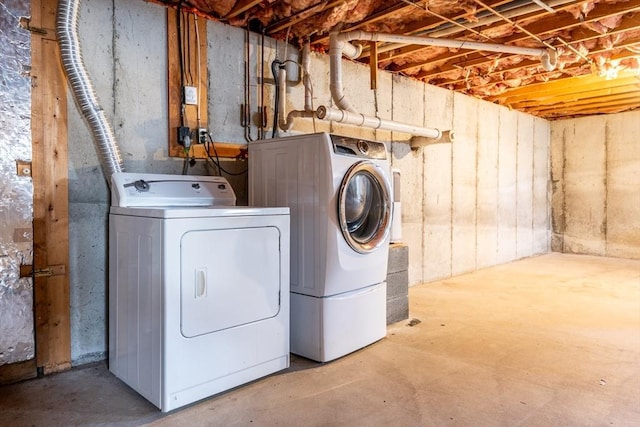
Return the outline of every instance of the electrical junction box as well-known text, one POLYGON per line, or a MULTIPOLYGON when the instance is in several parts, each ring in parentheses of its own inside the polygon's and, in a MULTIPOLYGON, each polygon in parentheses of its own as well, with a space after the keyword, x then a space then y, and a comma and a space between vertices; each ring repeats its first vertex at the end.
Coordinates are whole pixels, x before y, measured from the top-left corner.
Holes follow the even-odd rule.
POLYGON ((197 88, 192 86, 185 86, 184 89, 184 103, 188 105, 196 105, 198 104, 197 95, 197 88))

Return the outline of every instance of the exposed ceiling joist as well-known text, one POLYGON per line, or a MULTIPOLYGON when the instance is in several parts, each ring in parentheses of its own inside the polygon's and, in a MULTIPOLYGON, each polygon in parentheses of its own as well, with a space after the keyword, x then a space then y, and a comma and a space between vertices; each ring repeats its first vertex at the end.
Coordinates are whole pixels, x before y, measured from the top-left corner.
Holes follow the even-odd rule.
MULTIPOLYGON (((540 49, 546 44, 556 47, 559 56, 557 69, 551 72, 543 71, 539 61, 523 56, 398 43, 378 43, 375 48, 378 58, 371 69, 372 75, 379 68, 551 119, 578 115, 624 111, 640 107, 637 101, 637 83, 628 79, 640 74, 640 0, 536 0, 494 0, 336 0, 332 1, 310 0, 190 0, 189 4, 205 16, 245 28, 251 21, 259 20, 268 35, 301 45, 310 40, 313 50, 327 52, 329 32, 354 30, 486 42, 540 49), (583 79, 600 79, 591 87, 583 87, 583 79), (606 75, 610 80, 604 80, 593 73, 606 75)), ((370 62, 370 48, 365 44, 363 53, 357 60, 364 63, 370 62)), ((179 0, 148 0, 172 6, 183 3, 179 0)))

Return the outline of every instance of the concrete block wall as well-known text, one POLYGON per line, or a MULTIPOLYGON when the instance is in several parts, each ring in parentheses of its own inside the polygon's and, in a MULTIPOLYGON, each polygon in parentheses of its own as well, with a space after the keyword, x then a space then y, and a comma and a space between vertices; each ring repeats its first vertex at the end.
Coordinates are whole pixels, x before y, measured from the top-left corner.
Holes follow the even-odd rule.
MULTIPOLYGON (((292 133, 325 131, 386 142, 394 166, 402 170, 403 233, 408 250, 408 284, 430 281, 547 251, 549 243, 549 205, 547 196, 549 133, 548 122, 481 101, 392 74, 380 72, 377 91, 370 90, 368 67, 344 60, 345 93, 358 111, 413 124, 455 130, 458 139, 452 144, 439 144, 412 151, 407 144, 409 135, 304 119, 296 119, 292 133)), ((128 170, 161 173, 181 173, 183 161, 168 157, 167 98, 166 15, 163 6, 145 2, 86 0, 81 3, 79 27, 87 68, 95 83, 97 94, 112 124, 128 170)), ((72 358, 74 365, 106 358, 107 220, 110 196, 86 125, 69 96, 69 141, 72 358)), ((244 99, 242 72, 245 50, 245 31, 214 22, 207 22, 209 58, 209 127, 216 141, 245 143, 238 111, 244 99)), ((293 56, 296 50, 268 38, 264 58, 261 58, 257 35, 250 37, 252 100, 259 99, 257 73, 261 63, 293 56)), ((312 53, 310 70, 314 89, 314 107, 332 104, 329 88, 329 57, 312 53)), ((287 109, 302 109, 304 100, 301 84, 287 87, 287 109)), ((265 90, 271 125, 273 87, 268 85, 265 90)), ((200 161, 191 174, 209 174, 213 171, 200 161)), ((246 180, 231 181, 236 191, 246 188, 246 180)))
POLYGON ((640 111, 619 114, 596 116, 551 122, 551 154, 553 194, 552 199, 552 213, 553 221, 552 250, 560 252, 609 256, 636 259, 640 259, 640 138, 640 111))
POLYGON ((387 324, 391 324, 408 318, 409 314, 408 285, 408 257, 409 249, 406 245, 400 244, 390 244, 387 276, 386 280, 387 284, 387 324))

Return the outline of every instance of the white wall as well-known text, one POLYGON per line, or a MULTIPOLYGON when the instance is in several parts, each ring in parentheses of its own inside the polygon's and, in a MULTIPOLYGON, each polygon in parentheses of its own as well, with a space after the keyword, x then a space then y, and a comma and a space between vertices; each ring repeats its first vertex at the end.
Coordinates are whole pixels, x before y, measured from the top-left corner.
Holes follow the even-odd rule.
POLYGON ((640 138, 640 111, 559 121, 551 123, 552 140, 553 224, 552 250, 562 252, 609 256, 636 259, 640 259, 640 138))
MULTIPOLYGON (((380 117, 456 131, 455 143, 429 146, 415 152, 405 143, 410 136, 306 119, 295 120, 293 132, 326 131, 384 141, 392 154, 392 164, 402 170, 403 234, 409 249, 409 283, 429 281, 549 251, 549 229, 548 176, 549 124, 545 121, 389 73, 381 73, 376 94, 369 89, 369 72, 366 66, 344 61, 345 92, 357 109, 380 117)), ((87 65, 98 95, 113 124, 127 170, 163 173, 180 173, 183 161, 168 158, 166 24, 165 8, 145 2, 84 0, 81 9, 80 31, 87 65)), ((106 231, 109 200, 107 188, 87 128, 70 100, 69 135, 71 289, 72 305, 72 357, 74 365, 106 357, 106 231)), ((209 77, 209 127, 216 141, 245 143, 239 115, 243 94, 244 31, 218 23, 208 22, 209 77)), ((314 91, 314 106, 330 105, 328 56, 312 54, 311 69, 314 91)), ((256 36, 252 36, 252 99, 256 101, 259 89, 256 74, 260 60, 256 36)), ((302 85, 288 88, 288 109, 301 109, 304 101, 302 85)), ((264 60, 269 64, 274 58, 284 59, 284 45, 268 39, 264 60)), ((266 88, 271 113, 273 86, 266 88)), ((209 173, 202 163, 191 173, 209 173)))

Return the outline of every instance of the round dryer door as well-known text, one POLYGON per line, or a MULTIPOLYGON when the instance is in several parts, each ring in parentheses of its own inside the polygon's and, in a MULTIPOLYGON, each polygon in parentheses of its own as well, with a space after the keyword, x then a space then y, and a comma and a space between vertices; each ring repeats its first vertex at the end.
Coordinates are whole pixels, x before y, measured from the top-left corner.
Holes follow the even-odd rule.
POLYGON ((369 161, 362 161, 353 165, 344 177, 339 190, 338 205, 338 217, 343 235, 349 245, 359 253, 367 253, 373 251, 384 243, 389 233, 391 222, 391 215, 392 203, 389 184, 380 167, 369 161))

